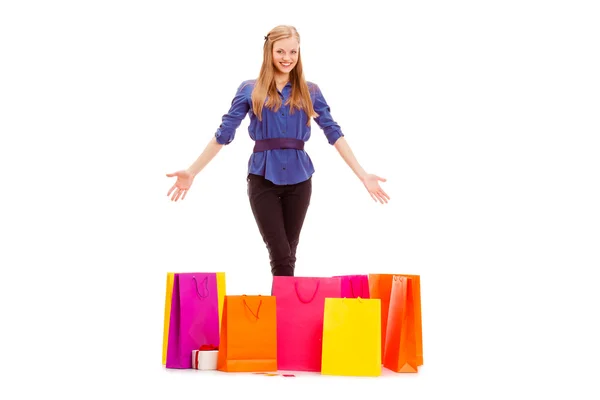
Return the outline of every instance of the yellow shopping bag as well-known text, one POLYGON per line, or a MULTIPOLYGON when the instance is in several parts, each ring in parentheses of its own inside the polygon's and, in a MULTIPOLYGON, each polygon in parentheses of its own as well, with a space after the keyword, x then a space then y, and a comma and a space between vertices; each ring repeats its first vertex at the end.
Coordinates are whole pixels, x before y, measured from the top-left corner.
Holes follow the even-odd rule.
POLYGON ((224 300, 226 293, 226 280, 224 272, 216 272, 217 277, 218 299, 219 309, 218 307, 219 319, 219 333, 221 328, 222 318, 224 304, 224 300))
POLYGON ((382 363, 381 354, 381 299, 343 298, 325 298, 322 347, 322 361, 321 374, 326 375, 359 376, 381 376, 382 363))
POLYGON ((162 360, 162 364, 166 365, 167 349, 169 330, 170 316, 172 293, 173 289, 174 277, 174 273, 172 272, 167 273, 166 292, 165 302, 164 317, 163 343, 162 360))
MULTIPOLYGON (((162 365, 166 364, 170 318, 171 304, 175 272, 168 272, 167 274, 165 303, 164 316, 163 342, 162 357, 162 365)), ((226 280, 224 272, 217 272, 216 274, 217 282, 218 300, 219 308, 218 306, 219 322, 219 330, 220 332, 224 300, 226 293, 226 280)))

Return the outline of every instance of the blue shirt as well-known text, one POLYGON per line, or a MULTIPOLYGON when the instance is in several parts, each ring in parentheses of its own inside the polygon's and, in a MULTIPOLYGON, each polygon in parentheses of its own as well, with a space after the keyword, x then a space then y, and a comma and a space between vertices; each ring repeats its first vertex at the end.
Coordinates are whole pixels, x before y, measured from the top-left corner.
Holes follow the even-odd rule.
MULTIPOLYGON (((307 114, 303 111, 295 110, 290 114, 290 106, 285 104, 291 94, 291 82, 287 84, 279 94, 283 104, 276 113, 265 106, 262 111, 262 121, 258 120, 252 109, 251 95, 255 84, 255 80, 246 80, 240 85, 232 101, 231 106, 227 114, 223 115, 221 124, 215 133, 216 141, 224 145, 231 143, 235 136, 235 132, 247 114, 251 117, 248 132, 253 141, 272 138, 293 138, 308 141, 311 135, 311 127, 307 125, 307 114)), ((252 153, 248 163, 248 173, 264 176, 268 180, 278 185, 293 184, 305 181, 311 177, 314 172, 314 165, 305 150, 287 149, 274 149, 262 152, 252 153)), ((340 137, 344 136, 339 125, 334 121, 330 113, 330 109, 318 86, 314 83, 308 82, 309 91, 315 112, 319 115, 314 120, 323 131, 329 143, 333 145, 340 137)))

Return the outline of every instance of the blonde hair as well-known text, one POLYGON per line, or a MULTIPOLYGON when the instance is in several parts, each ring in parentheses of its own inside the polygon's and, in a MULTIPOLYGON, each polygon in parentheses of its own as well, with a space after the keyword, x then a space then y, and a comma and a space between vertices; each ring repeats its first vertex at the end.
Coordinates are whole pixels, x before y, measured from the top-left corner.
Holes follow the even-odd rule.
MULTIPOLYGON (((259 120, 262 120, 262 110, 264 106, 276 112, 281 106, 281 100, 277 92, 275 77, 275 68, 273 64, 273 46, 276 41, 293 37, 300 43, 300 37, 297 31, 293 26, 285 25, 279 25, 271 30, 265 38, 265 42, 263 48, 263 61, 258 78, 252 93, 252 99, 253 111, 259 120)), ((310 118, 319 116, 314 110, 308 86, 304 76, 302 65, 300 48, 298 50, 297 63, 289 74, 290 83, 292 84, 291 95, 285 105, 290 105, 290 112, 293 113, 295 109, 304 111, 308 117, 307 125, 310 125, 310 118)))

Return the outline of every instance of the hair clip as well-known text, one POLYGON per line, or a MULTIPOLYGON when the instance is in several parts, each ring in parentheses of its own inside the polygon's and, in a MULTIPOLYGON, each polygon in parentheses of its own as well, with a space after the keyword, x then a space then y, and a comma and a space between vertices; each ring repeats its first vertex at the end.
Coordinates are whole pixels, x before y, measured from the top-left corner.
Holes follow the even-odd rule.
POLYGON ((268 39, 268 35, 266 36, 264 36, 264 40, 267 40, 268 39))

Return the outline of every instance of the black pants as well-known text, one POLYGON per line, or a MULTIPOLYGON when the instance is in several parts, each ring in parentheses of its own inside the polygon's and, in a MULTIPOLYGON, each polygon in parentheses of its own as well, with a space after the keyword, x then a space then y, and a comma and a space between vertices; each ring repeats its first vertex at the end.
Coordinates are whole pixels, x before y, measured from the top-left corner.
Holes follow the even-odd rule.
POLYGON ((248 174, 248 194, 251 208, 260 232, 268 250, 270 261, 272 276, 294 276, 296 257, 296 251, 299 241, 300 234, 310 201, 312 190, 312 182, 310 178, 306 181, 290 185, 277 185, 267 180, 263 176, 248 174))

